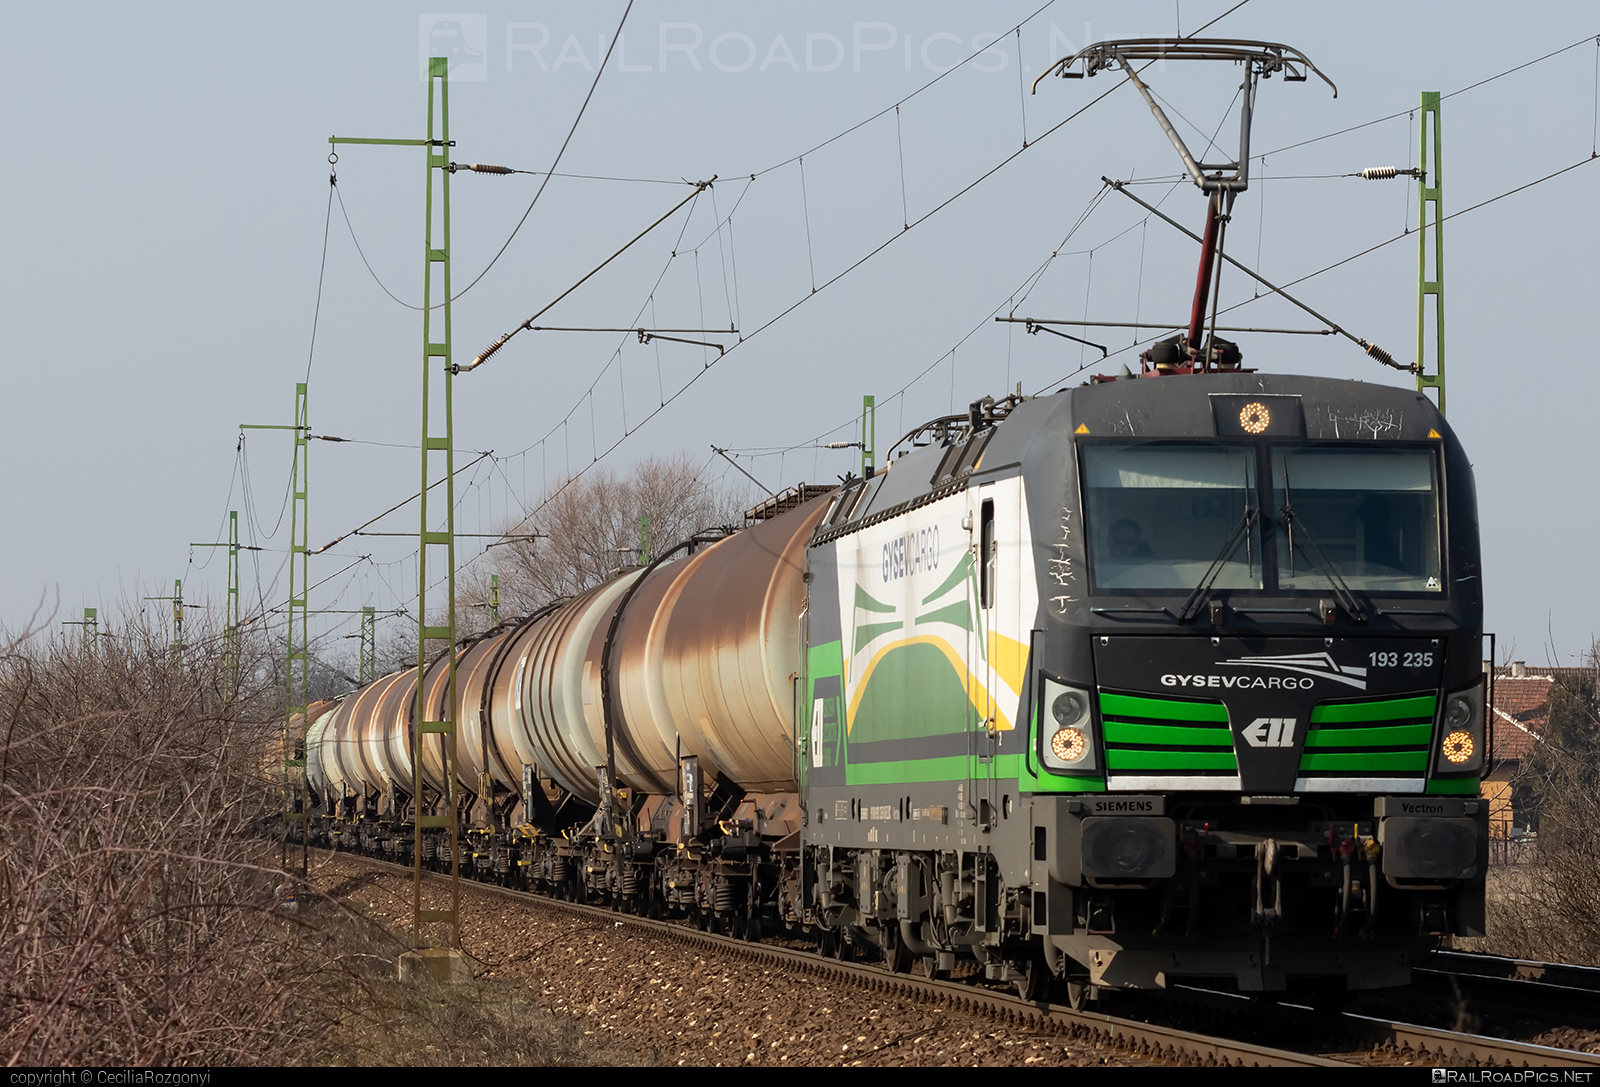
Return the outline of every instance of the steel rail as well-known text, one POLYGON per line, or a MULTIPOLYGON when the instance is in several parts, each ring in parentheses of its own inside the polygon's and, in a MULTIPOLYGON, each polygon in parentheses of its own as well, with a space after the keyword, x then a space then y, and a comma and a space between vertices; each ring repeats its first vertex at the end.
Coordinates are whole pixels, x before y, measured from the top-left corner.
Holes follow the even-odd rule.
POLYGON ((1264 1015, 1272 1015, 1287 1033, 1317 1040, 1317 1048, 1346 1058, 1380 1064, 1401 1061, 1413 1064, 1463 1065, 1520 1068, 1553 1067, 1600 1068, 1600 1054, 1468 1033, 1350 1012, 1331 1015, 1292 1005, 1280 1005, 1268 1012, 1241 995, 1182 987, 1174 993, 1175 1002, 1187 1002, 1233 1018, 1252 1029, 1259 1029, 1264 1015))
POLYGON ((1506 981, 1538 985, 1547 988, 1600 993, 1600 968, 1575 964, 1543 962, 1452 950, 1439 950, 1415 967, 1415 971, 1448 977, 1506 981))

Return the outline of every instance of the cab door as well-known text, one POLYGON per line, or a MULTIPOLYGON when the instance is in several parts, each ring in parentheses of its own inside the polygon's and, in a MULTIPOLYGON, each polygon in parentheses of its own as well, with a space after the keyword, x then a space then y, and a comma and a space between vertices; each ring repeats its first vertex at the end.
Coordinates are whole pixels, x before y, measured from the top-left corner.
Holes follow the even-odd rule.
POLYGON ((974 575, 969 581, 969 591, 973 599, 970 613, 973 618, 968 636, 967 671, 967 711, 972 732, 972 756, 969 774, 970 803, 980 828, 987 830, 998 821, 996 779, 999 738, 990 632, 994 629, 999 595, 999 549, 996 489, 992 484, 979 488, 972 522, 974 575))

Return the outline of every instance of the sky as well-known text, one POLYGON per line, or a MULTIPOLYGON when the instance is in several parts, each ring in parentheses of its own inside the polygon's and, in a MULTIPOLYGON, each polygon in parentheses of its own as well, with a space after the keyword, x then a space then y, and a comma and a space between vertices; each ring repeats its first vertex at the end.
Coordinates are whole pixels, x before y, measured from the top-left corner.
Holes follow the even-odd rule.
MULTIPOLYGON (((183 578, 185 599, 219 608, 227 574, 222 550, 189 546, 226 539, 227 510, 240 510, 246 612, 283 601, 288 435, 238 425, 290 423, 296 382, 308 381, 311 430, 351 440, 310 446, 309 537, 317 548, 416 492, 418 453, 424 174, 419 148, 343 145, 330 187, 329 135, 420 138, 427 117, 423 54, 453 31, 462 46, 450 83, 451 159, 545 172, 571 135, 555 176, 528 212, 543 176, 457 173, 452 182, 453 347, 459 363, 513 329, 711 178, 698 196, 541 318, 541 327, 718 328, 716 349, 602 333, 526 332, 454 386, 457 465, 493 451, 457 477, 457 532, 493 533, 574 471, 626 471, 642 457, 686 455, 729 484, 741 481, 713 444, 769 488, 834 480, 859 456, 818 446, 855 439, 862 395, 876 396, 878 445, 981 396, 1056 389, 1137 361, 1132 332, 1098 328, 1085 335, 1116 355, 995 322, 993 316, 1181 321, 1193 291, 1195 244, 1102 184, 1102 177, 1151 182, 1134 190, 1197 231, 1205 204, 1137 93, 1114 74, 1030 85, 1053 60, 1104 39, 1204 33, 1291 44, 1336 83, 1264 81, 1256 107, 1251 188, 1237 201, 1227 247, 1268 279, 1286 284, 1389 241, 1290 290, 1318 311, 1409 363, 1416 341, 1416 183, 1348 177, 1367 166, 1415 167, 1419 92, 1443 91, 1444 212, 1458 212, 1571 166, 1570 172, 1445 222, 1448 415, 1476 466, 1489 628, 1506 659, 1575 664, 1600 629, 1600 584, 1587 559, 1600 525, 1587 450, 1599 385, 1584 319, 1596 296, 1600 19, 1591 5, 1391 4, 1183 3, 737 3, 636 0, 596 82, 627 1, 493 4, 443 14, 388 5, 32 5, 12 11, 1 50, 11 74, 15 164, 0 179, 18 257, 0 270, 12 395, 3 437, 14 529, 4 535, 0 620, 11 630, 137 607, 183 578)), ((310 560, 313 609, 401 608, 415 603, 414 541, 352 536, 310 560)), ((1146 73, 1191 147, 1231 160, 1237 147, 1236 68, 1186 62, 1146 73)), ((1336 337, 1239 335, 1247 367, 1402 385, 1411 380, 1336 337)), ((1238 325, 1308 328, 1316 322, 1229 270, 1220 287, 1238 325)), ((312 622, 320 639, 351 633, 353 616, 329 610, 312 622)), ((416 531, 413 505, 370 530, 416 531)), ((457 562, 482 564, 484 539, 463 537, 457 562)))

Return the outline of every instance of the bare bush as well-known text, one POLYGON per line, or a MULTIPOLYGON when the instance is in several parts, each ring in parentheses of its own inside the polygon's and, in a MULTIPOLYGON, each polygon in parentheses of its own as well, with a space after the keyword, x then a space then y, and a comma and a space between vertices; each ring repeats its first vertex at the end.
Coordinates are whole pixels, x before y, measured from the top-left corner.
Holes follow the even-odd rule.
MULTIPOLYGON (((137 621, 122 626, 114 639, 11 643, 0 662, 0 706, 5 716, 0 756, 0 1036, 11 1064, 70 1065, 282 1062, 315 1041, 326 1025, 296 1008, 296 995, 316 965, 299 926, 279 914, 278 851, 261 837, 261 818, 274 793, 265 773, 282 730, 272 698, 257 691, 234 692, 221 674, 217 640, 204 634, 183 651, 137 621)), ((242 670, 245 676, 273 672, 251 657, 242 670)))

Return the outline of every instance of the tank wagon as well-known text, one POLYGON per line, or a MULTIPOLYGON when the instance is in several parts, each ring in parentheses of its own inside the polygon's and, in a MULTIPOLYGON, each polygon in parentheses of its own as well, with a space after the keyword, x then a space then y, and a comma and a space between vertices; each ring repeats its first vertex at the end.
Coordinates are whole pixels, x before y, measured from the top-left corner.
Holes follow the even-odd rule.
MULTIPOLYGON (((1419 393, 1358 382, 1236 372, 1100 382, 1038 398, 1008 397, 920 427, 888 469, 821 494, 793 493, 745 530, 694 539, 664 558, 460 648, 460 844, 424 837, 425 860, 443 864, 459 845, 467 872, 756 936, 779 929, 809 932, 829 954, 880 954, 891 968, 948 971, 964 957, 1033 998, 1056 979, 1079 1001, 1099 987, 1160 987, 1185 978, 1221 980, 1247 992, 1397 986, 1441 935, 1482 933, 1488 814, 1477 793, 1486 758, 1478 543, 1472 469, 1443 416, 1419 393)), ((310 775, 326 840, 409 860, 415 669, 382 678, 316 717, 306 737, 310 775)), ((425 813, 446 795, 437 735, 424 736, 425 813)), ((443 658, 423 677, 435 705, 442 696, 443 658)))

